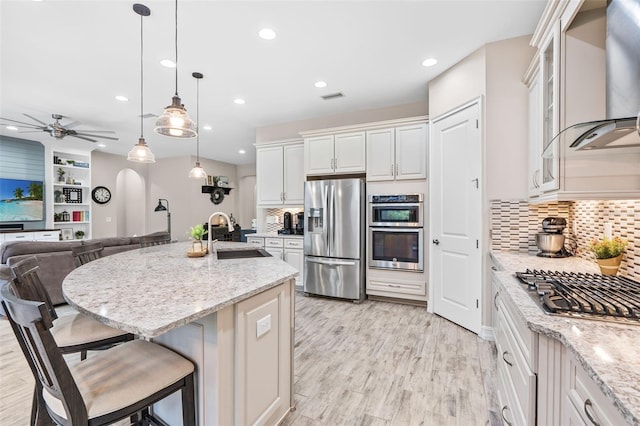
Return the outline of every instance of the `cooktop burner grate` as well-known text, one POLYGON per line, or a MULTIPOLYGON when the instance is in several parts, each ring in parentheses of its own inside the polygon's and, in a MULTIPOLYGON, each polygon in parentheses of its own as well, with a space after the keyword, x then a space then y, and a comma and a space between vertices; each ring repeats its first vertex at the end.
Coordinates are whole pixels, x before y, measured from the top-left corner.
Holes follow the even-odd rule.
POLYGON ((595 317, 614 320, 618 319, 640 321, 640 283, 625 277, 611 276, 597 274, 535 270, 528 269, 524 272, 517 272, 516 276, 523 283, 527 285, 530 295, 547 313, 582 316, 586 318, 595 317))

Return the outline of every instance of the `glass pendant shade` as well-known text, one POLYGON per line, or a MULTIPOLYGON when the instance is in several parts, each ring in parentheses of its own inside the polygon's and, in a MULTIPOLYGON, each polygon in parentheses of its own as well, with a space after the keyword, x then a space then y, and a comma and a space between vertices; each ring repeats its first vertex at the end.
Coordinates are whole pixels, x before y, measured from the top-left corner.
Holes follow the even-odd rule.
POLYGON ((129 151, 127 158, 128 161, 132 161, 142 163, 155 163, 155 157, 149 148, 144 139, 145 138, 140 138, 138 143, 129 151))
POLYGON ((206 179, 207 175, 206 171, 202 168, 199 162, 196 162, 195 166, 190 170, 189 174, 189 178, 202 179, 206 179))
POLYGON ((172 104, 166 107, 163 114, 157 119, 154 131, 159 134, 172 137, 181 138, 192 138, 197 136, 196 126, 192 119, 190 118, 179 97, 176 94, 172 99, 172 104))

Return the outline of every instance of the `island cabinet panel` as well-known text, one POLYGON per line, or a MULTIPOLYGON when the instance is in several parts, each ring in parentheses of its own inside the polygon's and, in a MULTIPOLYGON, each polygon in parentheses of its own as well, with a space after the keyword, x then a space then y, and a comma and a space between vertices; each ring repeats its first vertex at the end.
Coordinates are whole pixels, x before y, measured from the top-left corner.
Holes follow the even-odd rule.
POLYGON ((235 418, 234 424, 277 424, 289 411, 292 401, 292 385, 291 381, 293 324, 292 317, 292 280, 284 284, 259 294, 236 305, 236 360, 237 364, 235 397, 236 401, 235 418))

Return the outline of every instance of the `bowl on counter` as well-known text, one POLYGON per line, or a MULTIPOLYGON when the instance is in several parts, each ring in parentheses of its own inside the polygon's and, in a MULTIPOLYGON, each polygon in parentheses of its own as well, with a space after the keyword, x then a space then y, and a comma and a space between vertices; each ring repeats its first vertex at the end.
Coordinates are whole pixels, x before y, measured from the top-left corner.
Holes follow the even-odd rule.
POLYGON ((563 249, 564 245, 565 237, 563 234, 553 233, 548 233, 542 232, 536 234, 536 246, 540 249, 542 253, 549 254, 554 254, 559 253, 563 249))

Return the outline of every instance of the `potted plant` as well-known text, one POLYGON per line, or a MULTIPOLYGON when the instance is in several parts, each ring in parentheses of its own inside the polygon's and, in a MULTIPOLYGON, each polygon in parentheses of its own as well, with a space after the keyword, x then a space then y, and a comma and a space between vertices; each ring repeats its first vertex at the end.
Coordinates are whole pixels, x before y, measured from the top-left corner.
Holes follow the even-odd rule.
POLYGON ((75 232, 75 235, 76 239, 82 239, 84 237, 85 233, 84 231, 80 230, 79 230, 75 232))
POLYGON ((64 177, 66 173, 62 168, 58 168, 57 173, 58 177, 58 181, 64 183, 65 181, 65 177, 64 177))
POLYGON ((55 190, 54 193, 55 199, 55 203, 64 203, 65 201, 65 199, 63 195, 63 192, 59 190, 55 190))
POLYGON ((205 252, 204 247, 202 242, 202 238, 205 232, 204 226, 202 224, 198 224, 190 228, 189 234, 193 239, 192 248, 192 252, 196 253, 199 252, 205 252))
POLYGON ((618 270, 627 241, 619 237, 615 237, 610 239, 603 237, 601 240, 595 239, 590 243, 589 248, 594 254, 601 271, 605 275, 616 275, 618 270))

